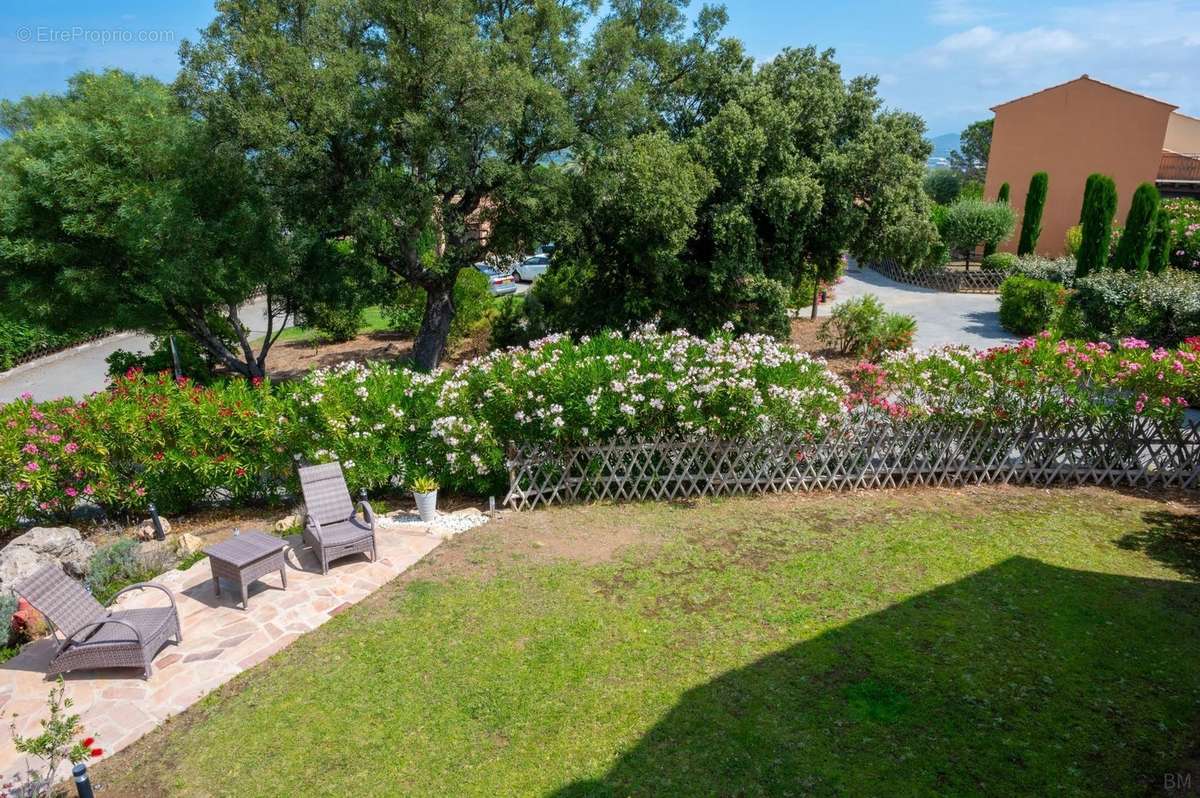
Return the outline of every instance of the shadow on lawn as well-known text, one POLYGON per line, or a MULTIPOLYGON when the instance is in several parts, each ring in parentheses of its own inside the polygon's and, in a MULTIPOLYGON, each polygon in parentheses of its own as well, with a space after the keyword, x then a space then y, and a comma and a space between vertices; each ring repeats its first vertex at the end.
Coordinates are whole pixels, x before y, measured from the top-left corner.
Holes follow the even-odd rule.
POLYGON ((1193 580, 1200 581, 1200 515, 1183 514, 1161 511, 1148 511, 1143 513, 1142 518, 1147 525, 1146 529, 1127 534, 1117 541, 1118 546, 1125 549, 1141 551, 1152 558, 1193 580))
POLYGON ((1200 625, 1200 585, 1070 570, 1015 557, 954 583, 920 595, 721 676, 690 691, 601 779, 577 782, 555 793, 560 798, 627 795, 1088 794, 1157 793, 1167 773, 1190 772, 1193 786, 1200 785, 1200 749, 1190 746, 1199 722, 1200 664, 1193 651, 1200 625))

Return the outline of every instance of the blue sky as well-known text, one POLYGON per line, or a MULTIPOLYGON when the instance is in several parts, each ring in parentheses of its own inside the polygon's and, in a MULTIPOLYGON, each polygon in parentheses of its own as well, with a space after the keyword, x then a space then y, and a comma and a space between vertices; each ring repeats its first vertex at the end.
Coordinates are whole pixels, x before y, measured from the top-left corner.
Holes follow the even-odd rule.
MULTIPOLYGON (((992 105, 1086 73, 1090 76, 1178 104, 1183 112, 1200 116, 1200 0, 1167 0, 1076 2, 1006 0, 728 0, 729 33, 742 39, 754 57, 767 60, 786 46, 834 47, 847 74, 875 73, 881 80, 881 93, 890 106, 917 112, 927 120, 932 135, 959 130, 969 121, 988 117, 992 105)), ((7 0, 0 9, 0 97, 13 98, 32 93, 62 90, 68 77, 79 70, 115 66, 169 80, 176 72, 178 42, 191 37, 213 16, 211 0, 108 0, 104 4, 79 0, 7 0)))

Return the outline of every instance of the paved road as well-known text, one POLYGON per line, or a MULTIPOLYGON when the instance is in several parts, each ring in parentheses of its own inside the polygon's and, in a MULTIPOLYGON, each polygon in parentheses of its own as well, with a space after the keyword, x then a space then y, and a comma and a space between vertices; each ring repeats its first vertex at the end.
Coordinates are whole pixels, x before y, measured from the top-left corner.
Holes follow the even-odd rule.
MULTIPOLYGON (((977 349, 1015 341, 1014 337, 1000 326, 998 315, 998 296, 990 294, 946 293, 899 283, 889 279, 872 270, 858 267, 852 263, 836 292, 835 302, 869 293, 878 297, 889 311, 905 313, 914 317, 917 323, 915 346, 920 349, 950 345, 964 344, 977 349)), ((820 308, 821 315, 829 315, 830 304, 820 308)))
MULTIPOLYGON (((147 352, 153 339, 149 336, 137 333, 121 333, 93 343, 62 352, 25 364, 7 372, 0 373, 0 402, 11 401, 27 391, 38 400, 47 400, 70 396, 78 398, 105 388, 107 384, 105 358, 119 349, 138 352, 147 352)), ((266 326, 266 299, 258 299, 243 309, 242 317, 251 327, 251 339, 263 337, 266 326)))

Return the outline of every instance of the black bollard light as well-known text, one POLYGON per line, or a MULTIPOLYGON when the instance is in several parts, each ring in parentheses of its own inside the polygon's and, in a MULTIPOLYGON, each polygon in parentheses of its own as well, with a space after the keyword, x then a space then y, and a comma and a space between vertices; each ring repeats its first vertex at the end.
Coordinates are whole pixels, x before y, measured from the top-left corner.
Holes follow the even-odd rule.
POLYGON ((72 771, 77 792, 79 798, 94 798, 94 792, 87 771, 86 763, 79 763, 74 766, 72 771))
POLYGON ((160 541, 165 540, 165 534, 160 517, 154 504, 149 503, 149 510, 151 517, 151 521, 154 528, 154 535, 155 539, 160 541))

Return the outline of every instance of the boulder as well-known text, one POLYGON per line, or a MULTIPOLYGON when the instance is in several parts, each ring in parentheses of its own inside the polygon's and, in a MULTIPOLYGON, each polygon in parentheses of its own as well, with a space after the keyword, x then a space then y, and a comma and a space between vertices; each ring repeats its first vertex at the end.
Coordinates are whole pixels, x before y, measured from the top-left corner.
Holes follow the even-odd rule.
POLYGON ((194 534, 188 533, 183 533, 174 538, 174 543, 177 553, 181 556, 188 556, 204 548, 204 541, 194 534))
MULTIPOLYGON (((135 535, 139 540, 146 541, 155 539, 155 528, 152 519, 146 519, 137 528, 135 535)), ((164 535, 169 535, 172 529, 171 524, 168 519, 160 516, 160 522, 163 529, 164 535)))
POLYGON ((278 533, 283 533, 288 532, 301 525, 303 519, 298 515, 289 515, 277 521, 274 526, 274 530, 278 533))
POLYGON ((78 529, 67 527, 36 527, 14 539, 0 551, 0 595, 7 594, 20 581, 49 563, 60 563, 68 573, 77 578, 81 578, 86 574, 89 560, 95 550, 95 545, 83 540, 78 529))

